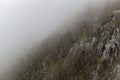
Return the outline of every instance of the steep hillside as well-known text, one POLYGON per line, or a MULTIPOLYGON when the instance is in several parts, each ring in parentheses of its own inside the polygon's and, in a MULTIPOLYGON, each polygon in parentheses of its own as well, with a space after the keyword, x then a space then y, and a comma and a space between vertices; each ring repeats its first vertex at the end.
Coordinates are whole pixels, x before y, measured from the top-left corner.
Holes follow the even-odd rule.
POLYGON ((71 29, 70 31, 63 34, 58 37, 48 38, 48 40, 44 41, 42 45, 34 51, 35 55, 30 55, 28 59, 22 65, 19 70, 14 72, 13 77, 8 79, 11 80, 120 80, 120 8, 119 3, 117 4, 108 4, 104 10, 99 17, 94 17, 95 13, 90 16, 91 12, 87 13, 87 14, 89 18, 83 20, 77 23, 76 24, 73 31, 71 29))

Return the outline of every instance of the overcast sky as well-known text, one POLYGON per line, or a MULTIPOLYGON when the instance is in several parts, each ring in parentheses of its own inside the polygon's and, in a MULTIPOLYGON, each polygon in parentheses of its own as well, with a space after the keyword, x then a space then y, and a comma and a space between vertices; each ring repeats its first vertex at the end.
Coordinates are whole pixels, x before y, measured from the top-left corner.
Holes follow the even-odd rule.
POLYGON ((85 8, 85 6, 89 4, 92 5, 100 5, 104 3, 103 0, 0 0, 0 73, 1 73, 5 70, 7 70, 8 66, 9 66, 14 63, 14 62, 21 54, 25 54, 24 50, 25 51, 26 51, 35 43, 40 41, 46 37, 50 34, 58 29, 62 23, 64 23, 69 20, 78 12, 82 12, 85 8), (23 52, 20 52, 21 51, 23 52))

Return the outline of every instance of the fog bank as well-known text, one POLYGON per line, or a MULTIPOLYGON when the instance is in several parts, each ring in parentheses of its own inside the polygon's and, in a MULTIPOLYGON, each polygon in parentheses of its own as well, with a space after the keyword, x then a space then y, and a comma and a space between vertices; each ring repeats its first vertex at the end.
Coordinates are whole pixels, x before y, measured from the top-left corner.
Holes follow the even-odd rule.
POLYGON ((35 43, 39 42, 44 39, 52 33, 60 28, 64 28, 63 27, 59 25, 62 25, 73 18, 77 13, 82 13, 86 8, 86 6, 91 5, 94 7, 98 8, 99 7, 103 7, 103 5, 105 5, 108 0, 0 0, 0 50, 0 74, 1 74, 6 71, 18 60, 27 53, 26 51, 30 49, 35 43))

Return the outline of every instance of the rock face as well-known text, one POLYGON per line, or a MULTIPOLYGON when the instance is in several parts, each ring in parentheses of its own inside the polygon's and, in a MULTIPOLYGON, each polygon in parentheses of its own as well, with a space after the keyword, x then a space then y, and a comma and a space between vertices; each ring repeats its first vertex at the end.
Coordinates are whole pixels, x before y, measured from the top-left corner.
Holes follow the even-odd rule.
POLYGON ((119 28, 115 28, 113 34, 114 35, 112 35, 110 40, 108 39, 105 45, 105 48, 103 52, 102 59, 101 57, 100 62, 108 61, 109 65, 113 62, 114 58, 118 58, 117 57, 119 50, 119 42, 116 36, 118 35, 116 34, 120 34, 116 32, 118 31, 115 31, 119 28))
MULTIPOLYGON (((95 43, 96 45, 96 42, 98 47, 96 53, 97 55, 101 55, 101 57, 97 65, 97 66, 96 70, 92 72, 92 76, 93 76, 92 80, 97 80, 98 75, 99 75, 98 73, 100 69, 98 68, 100 68, 100 64, 106 63, 109 67, 110 66, 113 64, 114 60, 118 58, 120 47, 120 41, 119 37, 120 38, 119 34, 120 34, 119 28, 115 27, 116 28, 104 27, 104 29, 100 34, 101 36, 99 37, 101 37, 99 41, 101 42, 98 42, 97 38, 94 36, 93 38, 92 36, 92 40, 87 42, 88 41, 80 41, 80 43, 75 43, 71 49, 70 48, 70 53, 74 53, 76 47, 77 48, 78 48, 84 51, 89 50, 87 49, 92 49, 95 43)), ((120 80, 120 66, 118 66, 120 65, 116 66, 115 71, 117 71, 116 74, 116 78, 113 80, 120 80)), ((102 27, 101 30, 103 29, 102 27)))
MULTIPOLYGON (((114 61, 119 57, 120 47, 120 26, 119 28, 120 24, 119 26, 115 26, 112 21, 110 22, 109 22, 102 26, 99 25, 101 24, 97 24, 93 25, 95 26, 95 32, 94 30, 92 34, 96 34, 91 36, 91 40, 83 40, 78 43, 75 43, 71 49, 70 48, 70 53, 73 53, 74 54, 75 49, 78 48, 84 51, 86 51, 90 49, 93 49, 96 44, 97 49, 96 50, 96 55, 99 55, 100 57, 100 58, 97 65, 96 69, 91 73, 93 77, 92 80, 97 80, 98 75, 99 77, 99 73, 101 65, 101 64, 105 64, 104 63, 108 66, 111 67, 114 61)), ((115 70, 114 68, 115 76, 117 76, 113 79, 105 79, 108 80, 120 80, 120 65, 116 65, 115 70)), ((118 20, 119 19, 120 21, 120 10, 116 10, 113 12, 114 18, 113 16, 114 20, 118 20)))
POLYGON ((71 49, 70 48, 70 53, 74 53, 75 49, 78 48, 83 49, 81 50, 91 49, 94 45, 94 44, 98 43, 96 44, 98 44, 97 53, 101 55, 102 55, 100 60, 98 61, 101 63, 105 62, 109 65, 111 65, 114 59, 118 57, 119 49, 120 44, 119 39, 120 36, 118 36, 120 33, 119 32, 119 28, 115 28, 113 29, 109 27, 105 26, 104 27, 103 33, 102 31, 100 34, 101 36, 99 37, 101 37, 99 41, 101 42, 97 43, 97 37, 93 36, 91 41, 85 41, 87 42, 83 41, 80 41, 80 43, 75 43, 71 49), (103 41, 106 40, 106 42, 103 41))

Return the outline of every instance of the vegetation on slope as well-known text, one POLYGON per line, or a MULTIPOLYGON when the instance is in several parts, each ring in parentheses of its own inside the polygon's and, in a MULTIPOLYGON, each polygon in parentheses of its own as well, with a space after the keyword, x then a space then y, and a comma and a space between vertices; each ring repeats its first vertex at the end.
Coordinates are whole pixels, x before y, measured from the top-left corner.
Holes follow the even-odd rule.
MULTIPOLYGON (((85 19, 82 21, 78 21, 77 26, 74 27, 74 31, 70 31, 58 37, 50 38, 44 42, 43 43, 37 50, 33 51, 33 54, 36 54, 34 55, 30 55, 28 59, 25 63, 23 63, 21 68, 17 71, 14 72, 14 76, 11 76, 13 77, 8 79, 10 80, 94 80, 94 76, 93 71, 96 70, 97 67, 101 58, 101 54, 100 56, 97 51, 98 46, 99 42, 100 44, 101 38, 99 34, 99 26, 101 27, 106 26, 110 28, 111 31, 113 26, 114 25, 119 28, 120 24, 120 22, 119 20, 115 21, 112 20, 114 16, 112 12, 115 10, 116 10, 120 9, 120 7, 115 5, 108 5, 101 14, 99 18, 98 17, 96 21, 96 17, 92 16, 89 16, 89 18, 85 19), (79 47, 76 47, 74 51, 70 51, 71 49, 72 48, 81 43, 81 41, 86 42, 91 42, 92 38, 95 38, 93 37, 97 38, 97 40, 92 46, 92 47, 85 48, 83 49, 79 47), (92 20, 95 19, 95 21, 92 20)), ((112 66, 110 67, 105 63, 100 64, 99 76, 97 76, 96 80, 108 80, 104 77, 107 76, 104 74, 109 73, 109 71, 116 62, 114 61, 112 66)), ((104 43, 108 42, 106 41, 108 40, 104 40, 104 43)), ((94 15, 93 12, 92 15, 94 15)), ((111 80, 113 80, 112 77, 111 80)), ((110 37, 112 36, 111 34, 110 37)))

